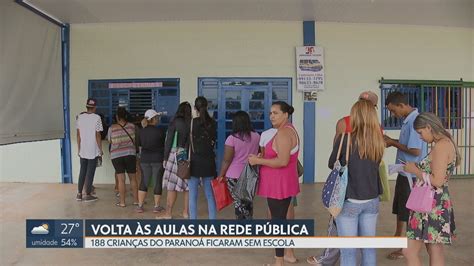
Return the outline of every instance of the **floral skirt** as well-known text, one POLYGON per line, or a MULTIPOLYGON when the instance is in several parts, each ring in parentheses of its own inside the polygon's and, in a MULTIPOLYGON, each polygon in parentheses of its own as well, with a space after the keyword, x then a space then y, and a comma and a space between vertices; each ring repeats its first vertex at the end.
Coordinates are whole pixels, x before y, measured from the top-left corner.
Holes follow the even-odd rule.
POLYGON ((431 212, 427 213, 423 213, 412 211, 410 213, 407 229, 407 239, 421 240, 425 243, 436 244, 451 244, 455 236, 455 228, 454 213, 447 185, 444 185, 443 187, 435 189, 435 193, 431 212))

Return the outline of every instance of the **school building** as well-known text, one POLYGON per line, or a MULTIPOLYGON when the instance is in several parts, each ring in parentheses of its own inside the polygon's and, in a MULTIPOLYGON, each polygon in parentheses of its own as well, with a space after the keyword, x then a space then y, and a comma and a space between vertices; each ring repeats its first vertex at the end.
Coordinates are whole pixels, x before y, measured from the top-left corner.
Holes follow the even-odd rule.
MULTIPOLYGON (((409 94, 410 102, 421 111, 430 111, 439 115, 459 146, 464 160, 456 171, 456 178, 469 183, 474 173, 474 9, 474 3, 468 0, 438 1, 357 0, 353 1, 300 0, 290 1, 190 0, 168 1, 141 1, 13 0, 0 2, 0 35, 1 66, 0 129, 0 182, 76 184, 79 170, 75 122, 76 116, 85 110, 86 98, 91 97, 98 99, 97 113, 102 114, 107 124, 111 124, 117 106, 124 105, 131 114, 141 115, 150 108, 167 113, 161 119, 162 127, 168 124, 180 102, 187 101, 193 103, 196 96, 205 96, 210 102, 209 111, 218 123, 218 160, 222 158, 224 141, 230 129, 232 113, 238 110, 249 111, 255 129, 260 132, 271 127, 269 116, 271 102, 278 100, 286 101, 296 108, 292 118, 302 141, 300 159, 306 169, 300 183, 309 184, 325 182, 328 172, 327 162, 331 151, 336 121, 347 114, 362 91, 372 90, 379 95, 378 114, 386 134, 396 139, 399 135, 400 120, 393 119, 385 106, 384 99, 389 92, 398 90, 409 94), (317 46, 323 48, 324 63, 316 68, 324 71, 324 88, 308 99, 298 88, 298 62, 296 47, 317 46)), ((108 143, 103 140, 103 166, 96 170, 94 184, 114 184, 114 172, 108 153, 108 143)), ((390 147, 383 158, 389 164, 394 163, 396 150, 390 147)))
MULTIPOLYGON (((293 119, 304 143, 300 158, 308 169, 304 179, 307 182, 323 182, 327 171, 327 161, 337 120, 349 113, 351 106, 362 91, 371 90, 380 95, 380 120, 389 136, 398 137, 399 122, 391 120, 383 104, 387 91, 400 90, 409 93, 414 105, 421 110, 433 111, 442 116, 463 150, 464 161, 457 173, 462 176, 474 173, 472 118, 472 82, 474 78, 473 59, 474 35, 468 10, 461 10, 462 3, 444 6, 416 3, 428 13, 415 18, 407 14, 395 14, 403 5, 394 2, 361 1, 345 5, 328 1, 306 1, 273 3, 269 1, 254 5, 235 1, 236 9, 221 3, 213 7, 188 1, 183 2, 183 7, 207 9, 199 12, 175 10, 178 4, 162 7, 160 1, 153 4, 154 12, 139 4, 130 11, 128 4, 79 4, 82 8, 75 9, 74 1, 57 3, 39 0, 26 2, 66 24, 61 27, 16 3, 5 4, 7 24, 27 34, 29 30, 42 31, 45 26, 55 33, 53 44, 60 48, 61 38, 69 54, 62 59, 67 61, 67 100, 55 106, 55 114, 41 115, 41 110, 30 109, 25 116, 45 124, 52 118, 63 118, 56 113, 65 111, 68 122, 63 130, 69 137, 67 143, 58 139, 0 146, 3 165, 0 174, 3 182, 70 182, 75 180, 78 170, 75 116, 85 109, 85 99, 92 96, 99 99, 98 113, 105 115, 107 123, 111 123, 114 110, 123 101, 130 112, 143 115, 144 109, 153 108, 169 113, 161 120, 165 125, 181 101, 193 101, 196 96, 203 95, 211 101, 211 110, 219 125, 218 155, 221 155, 228 122, 232 111, 244 110, 250 113, 256 130, 261 131, 270 127, 268 116, 271 101, 286 100, 296 108, 293 119), (324 70, 325 88, 317 93, 317 101, 305 101, 297 86, 295 47, 314 45, 324 47, 324 70), (352 7, 355 13, 365 17, 343 14, 352 7), (439 12, 439 17, 432 18, 429 12, 439 12), (69 154, 65 150, 68 141, 71 148, 69 154), (25 169, 25 158, 32 158, 25 169), (363 8, 373 8, 374 12, 364 11, 363 8), (396 9, 382 11, 391 5, 396 9), (322 11, 333 12, 333 18, 322 11), (449 13, 460 11, 455 17, 449 13)), ((104 166, 96 172, 96 183, 113 183, 113 167, 105 154, 104 166)), ((20 135, 26 121, 6 124, 18 127, 13 130, 5 130, 6 134, 20 135)), ((16 97, 1 97, 10 111, 23 105, 15 105, 16 97)), ((389 149, 384 157, 387 162, 394 161, 395 150, 389 149)), ((47 91, 57 95, 60 103, 62 91, 47 91)), ((36 96, 24 93, 23 97, 34 100, 36 96)), ((41 63, 32 73, 41 73, 41 63)), ((17 37, 17 41, 29 41, 26 37, 17 37)), ((19 118, 5 116, 6 121, 19 118)), ((135 4, 129 1, 130 9, 135 4)))

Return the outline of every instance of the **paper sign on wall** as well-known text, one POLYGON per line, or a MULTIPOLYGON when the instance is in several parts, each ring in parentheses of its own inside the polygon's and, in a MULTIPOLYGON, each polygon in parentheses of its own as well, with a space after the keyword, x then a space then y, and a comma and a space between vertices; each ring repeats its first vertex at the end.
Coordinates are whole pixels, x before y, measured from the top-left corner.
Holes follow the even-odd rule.
POLYGON ((325 89, 324 70, 324 65, 323 48, 316 46, 306 46, 302 47, 296 47, 296 56, 297 78, 297 91, 321 91, 325 89))

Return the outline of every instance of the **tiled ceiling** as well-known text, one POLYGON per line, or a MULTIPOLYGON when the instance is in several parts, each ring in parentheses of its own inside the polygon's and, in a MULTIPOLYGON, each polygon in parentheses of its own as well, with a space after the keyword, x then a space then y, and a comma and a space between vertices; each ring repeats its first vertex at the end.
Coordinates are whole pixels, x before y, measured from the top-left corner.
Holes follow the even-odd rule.
POLYGON ((474 0, 26 0, 28 2, 67 23, 135 22, 149 21, 204 20, 276 20, 291 21, 314 20, 324 22, 366 23, 423 25, 461 27, 474 27, 474 0))

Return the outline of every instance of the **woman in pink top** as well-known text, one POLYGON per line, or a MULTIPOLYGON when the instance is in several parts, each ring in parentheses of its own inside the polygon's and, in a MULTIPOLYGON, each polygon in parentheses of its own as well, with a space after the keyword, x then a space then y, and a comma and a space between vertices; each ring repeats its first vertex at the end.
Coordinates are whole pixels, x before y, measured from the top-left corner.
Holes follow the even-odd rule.
MULTIPOLYGON (((259 196, 266 197, 271 214, 272 219, 286 220, 286 216, 291 199, 299 193, 299 186, 297 170, 297 161, 299 149, 299 140, 295 129, 289 121, 289 116, 294 112, 294 108, 285 102, 279 101, 272 104, 270 118, 273 127, 278 130, 275 136, 270 142, 266 144, 264 157, 249 155, 249 163, 252 165, 261 165, 260 172, 260 179, 257 193, 259 196)), ((284 248, 276 248, 276 265, 283 265, 284 261, 284 248)))
MULTIPOLYGON (((226 139, 224 151, 224 157, 219 176, 220 180, 227 176, 227 184, 230 192, 232 192, 240 175, 247 163, 249 155, 258 153, 260 135, 253 130, 249 115, 244 111, 239 111, 234 114, 232 124, 232 134, 226 139)), ((234 204, 236 219, 252 219, 253 213, 253 202, 244 202, 240 200, 232 193, 234 204)))

